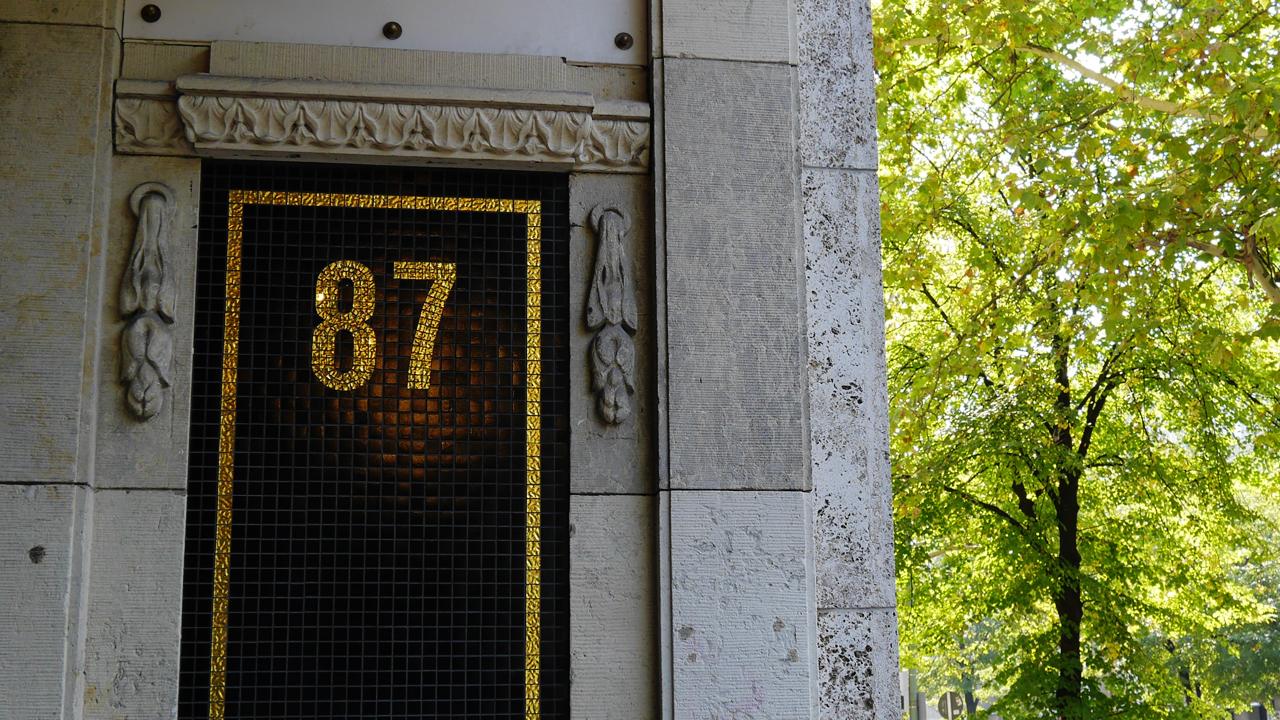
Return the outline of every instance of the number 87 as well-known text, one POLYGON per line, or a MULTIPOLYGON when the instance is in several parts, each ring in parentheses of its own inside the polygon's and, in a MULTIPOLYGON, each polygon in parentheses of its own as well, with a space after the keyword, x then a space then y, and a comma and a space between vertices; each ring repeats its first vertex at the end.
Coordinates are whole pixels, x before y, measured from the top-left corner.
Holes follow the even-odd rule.
MULTIPOLYGON (((317 378, 326 386, 339 391, 353 390, 368 382, 375 366, 377 349, 376 333, 368 323, 374 311, 375 285, 373 274, 367 266, 351 260, 338 260, 325 267, 316 278, 316 311, 321 320, 312 333, 312 368, 317 378), (336 338, 339 331, 349 332, 353 339, 353 359, 351 369, 339 371, 336 350, 336 338), (345 280, 353 284, 352 308, 345 312, 338 310, 339 284, 345 280)), ((452 263, 396 261, 393 267, 393 278, 405 280, 431 280, 432 284, 421 310, 411 352, 407 386, 412 389, 428 389, 430 385, 430 365, 445 303, 456 280, 456 265, 452 263)))

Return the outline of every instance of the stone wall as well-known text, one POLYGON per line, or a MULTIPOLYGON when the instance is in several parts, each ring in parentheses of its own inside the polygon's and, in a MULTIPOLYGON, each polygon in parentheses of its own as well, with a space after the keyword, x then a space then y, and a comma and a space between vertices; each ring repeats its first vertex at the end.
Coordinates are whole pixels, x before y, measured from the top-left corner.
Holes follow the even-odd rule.
MULTIPOLYGON (((276 93, 324 93, 338 83, 399 85, 394 103, 436 102, 432 81, 591 115, 602 122, 653 118, 649 152, 622 167, 549 155, 538 158, 570 172, 572 341, 571 534, 572 708, 580 718, 895 718, 898 714, 872 70, 866 2, 673 0, 652 3, 652 67, 568 65, 561 60, 232 42, 165 44, 120 39, 122 5, 110 0, 19 1, 0 9, 0 124, 5 145, 0 192, 0 286, 8 295, 0 357, 0 718, 170 718, 176 701, 200 155, 298 157, 299 148, 189 143, 174 101, 176 79, 204 72, 246 80, 273 78, 276 93), (120 284, 137 225, 129 196, 145 182, 161 182, 174 194, 171 277, 177 291, 171 381, 158 416, 139 423, 124 403, 120 378, 120 284), (631 223, 623 244, 636 298, 636 386, 630 419, 618 424, 601 420, 586 358, 594 331, 584 320, 591 273, 599 247, 598 208, 617 208, 631 223), (146 112, 113 121, 113 104, 127 100, 146 112)), ((458 164, 457 157, 399 149, 355 160, 458 164)), ((525 160, 481 154, 464 162, 498 167, 525 160)))
POLYGON ((810 401, 812 473, 815 513, 819 680, 822 718, 885 720, 902 717, 898 672, 886 378, 877 178, 876 121, 870 9, 866 0, 798 0, 800 128, 808 326, 808 393, 810 401))
POLYGON ((6 295, 0 318, 0 562, 0 716, 37 720, 81 717, 90 590, 88 572, 96 503, 93 488, 97 419, 95 374, 103 332, 103 254, 107 237, 111 168, 111 86, 119 60, 118 23, 113 11, 96 2, 45 3, 7 2, 0 11, 0 130, 4 156, 0 166, 0 224, 3 240, 0 285, 6 295))

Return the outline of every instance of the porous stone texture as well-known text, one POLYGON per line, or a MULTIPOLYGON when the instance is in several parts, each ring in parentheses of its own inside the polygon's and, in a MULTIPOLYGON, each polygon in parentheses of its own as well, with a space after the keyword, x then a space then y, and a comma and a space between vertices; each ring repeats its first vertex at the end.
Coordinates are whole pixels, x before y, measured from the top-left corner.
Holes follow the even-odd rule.
POLYGON ((870 7, 864 0, 798 0, 800 115, 800 152, 804 166, 874 170, 877 166, 875 84, 870 7))
POLYGON ((803 172, 808 305, 809 375, 812 468, 816 511, 817 604, 819 608, 894 607, 894 577, 887 424, 888 412, 884 350, 884 308, 881 282, 878 184, 874 174, 812 169, 803 172))
MULTIPOLYGON (((191 159, 126 157, 113 156, 109 239, 106 257, 106 285, 103 295, 103 345, 97 372, 100 391, 98 397, 95 487, 186 489, 190 405, 198 210, 199 206, 199 161, 191 159), (125 406, 125 386, 120 383, 120 334, 123 324, 119 309, 119 289, 132 249, 137 220, 130 207, 129 197, 136 187, 145 182, 161 182, 174 192, 174 214, 164 272, 177 284, 177 307, 172 330, 175 343, 170 387, 164 391, 160 414, 142 423, 125 406)), ((183 535, 180 530, 174 539, 180 545, 183 535)))
POLYGON ((80 485, 0 485, 0 717, 27 720, 52 720, 64 717, 64 698, 74 698, 80 662, 80 627, 82 600, 82 550, 91 491, 80 485))
POLYGON ((808 585, 812 570, 808 555, 811 507, 808 493, 757 491, 670 491, 670 580, 674 718, 773 719, 810 718, 810 664, 812 657, 812 601, 808 585))
POLYGON ((819 681, 821 700, 820 717, 824 720, 900 720, 903 714, 902 699, 899 689, 896 612, 890 609, 863 611, 818 611, 819 681))
POLYGON ((594 720, 647 720, 658 717, 657 684, 657 625, 656 550, 654 546, 655 496, 573 496, 571 500, 571 717, 594 720))
POLYGON ((796 59, 793 4, 792 0, 662 0, 662 55, 666 57, 721 59, 795 64, 796 59))
POLYGON ((673 488, 805 489, 808 485, 808 438, 804 380, 803 250, 799 238, 795 137, 794 68, 784 65, 673 59, 664 60, 665 255, 667 312, 669 484, 673 488))
POLYGON ((570 353, 571 491, 575 493, 652 493, 655 489, 653 459, 654 367, 655 361, 653 283, 652 201, 649 181, 646 177, 590 173, 570 175, 570 353), (593 207, 616 207, 629 217, 631 228, 625 247, 634 288, 639 325, 634 336, 636 389, 631 396, 633 415, 618 426, 604 421, 597 407, 597 397, 592 385, 589 355, 595 332, 587 327, 586 310, 598 239, 588 219, 593 207))
POLYGON ((0 431, 0 466, 6 470, 0 482, 85 482, 92 417, 93 380, 84 371, 96 350, 101 267, 97 260, 104 232, 103 189, 109 176, 110 86, 117 48, 114 32, 93 27, 0 23, 0 142, 6 149, 0 168, 0 213, 4 226, 0 286, 5 292, 5 311, 0 313, 0 416, 6 418, 0 431))
POLYGON ((180 643, 183 566, 183 539, 185 535, 185 496, 174 491, 132 491, 108 490, 95 493, 93 539, 93 567, 90 581, 85 670, 84 711, 85 720, 111 720, 122 717, 174 717, 176 713, 180 643))
POLYGON ((808 385, 815 522, 816 602, 819 615, 818 672, 821 717, 836 720, 898 720, 902 712, 897 690, 898 669, 888 437, 888 415, 884 347, 884 313, 881 271, 874 91, 870 14, 867 0, 798 0, 800 129, 807 298, 808 385))

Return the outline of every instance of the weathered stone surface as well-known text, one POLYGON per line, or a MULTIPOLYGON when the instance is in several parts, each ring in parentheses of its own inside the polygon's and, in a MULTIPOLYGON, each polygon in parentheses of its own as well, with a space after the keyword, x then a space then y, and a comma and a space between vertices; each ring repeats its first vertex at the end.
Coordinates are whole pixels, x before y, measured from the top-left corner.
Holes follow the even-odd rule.
POLYGON ((808 442, 804 384, 803 275, 794 138, 794 69, 789 66, 668 59, 665 63, 665 195, 670 487, 675 488, 718 488, 799 489, 808 486, 808 442))
POLYGON ((653 462, 654 335, 652 215, 651 182, 647 177, 590 173, 570 175, 571 246, 570 251, 570 355, 571 491, 577 493, 651 493, 655 488, 653 462), (634 341, 636 352, 635 372, 637 391, 631 396, 633 415, 620 425, 607 424, 598 413, 596 395, 591 386, 589 352, 595 333, 586 325, 587 299, 598 241, 588 219, 592 208, 603 205, 616 206, 631 217, 631 229, 625 243, 634 285, 638 322, 634 341))
MULTIPOLYGON (((627 101, 596 102, 592 95, 578 92, 411 87, 402 85, 238 78, 197 74, 177 78, 178 106, 186 139, 204 156, 269 157, 331 161, 339 157, 366 162, 484 162, 592 171, 646 172, 650 155, 650 111, 647 104, 627 101)), ((156 143, 117 141, 118 150, 156 143)))
POLYGON ((104 225, 102 189, 109 175, 110 129, 109 99, 116 45, 113 32, 90 27, 58 25, 0 24, 0 142, 6 149, 0 168, 0 216, 3 228, 0 286, 5 292, 5 311, 0 313, 0 417, 6 418, 0 433, 0 466, 6 469, 0 481, 71 482, 88 480, 76 471, 88 420, 81 403, 94 392, 93 383, 81 382, 95 346, 101 275, 97 255, 101 250, 104 225))
POLYGON ((74 689, 66 686, 78 673, 78 626, 81 604, 81 557, 88 490, 81 486, 53 485, 0 485, 0 717, 27 720, 62 720, 64 696, 74 694, 74 689))
POLYGON ((118 29, 123 0, 7 0, 0 4, 0 22, 13 21, 32 23, 98 26, 118 29))
POLYGON ((657 607, 654 496, 573 496, 571 500, 571 706, 573 718, 596 720, 644 720, 658 717, 657 682, 657 607))
POLYGON ((102 299, 104 327, 98 372, 99 387, 95 479, 96 487, 159 488, 186 489, 187 453, 190 406, 197 232, 196 228, 199 203, 199 161, 191 159, 113 156, 110 240, 106 257, 106 288, 102 299), (175 342, 170 387, 165 390, 159 415, 142 423, 126 409, 120 377, 120 330, 122 326, 118 290, 132 247, 136 220, 129 205, 130 193, 143 182, 162 182, 175 192, 175 207, 167 269, 175 281, 177 302, 172 331, 175 342))
POLYGON ((866 0, 798 0, 797 19, 799 42, 800 142, 801 162, 807 166, 853 168, 874 170, 877 166, 875 90, 870 9, 866 0))
POLYGON ((662 23, 662 55, 666 57, 738 60, 794 64, 796 60, 793 0, 663 0, 661 13, 662 23))
POLYGON ((185 497, 173 491, 132 491, 106 490, 95 494, 92 556, 86 650, 84 702, 86 720, 111 720, 122 717, 175 717, 176 711, 180 647, 185 497))
POLYGON ((811 506, 808 493, 781 491, 674 491, 670 493, 671 618, 674 676, 674 718, 755 718, 775 720, 810 717, 813 620, 808 582, 813 567, 808 556, 811 506))
POLYGON ((208 45, 188 45, 135 40, 125 41, 123 45, 121 77, 133 80, 155 80, 171 81, 182 75, 208 72, 210 57, 210 49, 208 45))
POLYGON ((884 310, 881 281, 878 184, 874 174, 833 170, 805 170, 803 179, 808 305, 809 390, 813 475, 816 515, 817 604, 821 608, 893 607, 894 601, 892 526, 888 448, 888 408, 884 351, 884 310))
POLYGON ((505 90, 515 89, 578 91, 591 93, 599 100, 647 101, 649 96, 648 74, 645 68, 570 64, 560 57, 411 50, 302 44, 217 41, 211 45, 210 73, 241 77, 266 77, 366 83, 387 83, 427 86, 448 86, 505 90))
POLYGON ((820 611, 818 615, 819 681, 822 720, 900 720, 903 714, 898 681, 897 616, 893 609, 868 611, 820 611))

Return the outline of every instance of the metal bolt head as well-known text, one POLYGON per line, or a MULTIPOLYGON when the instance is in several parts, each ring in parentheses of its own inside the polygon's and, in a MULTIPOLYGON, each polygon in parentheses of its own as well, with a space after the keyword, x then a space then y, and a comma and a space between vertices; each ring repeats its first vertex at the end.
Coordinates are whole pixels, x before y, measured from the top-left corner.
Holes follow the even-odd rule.
POLYGON ((395 21, 389 21, 382 27, 382 33, 386 39, 395 40, 401 37, 403 30, 401 25, 395 21))
POLYGON ((147 4, 142 7, 140 13, 142 19, 148 23, 155 23, 161 18, 161 9, 155 4, 147 4))
POLYGON ((614 43, 617 48, 621 50, 628 50, 632 48, 634 44, 634 39, 631 34, 624 32, 619 32, 614 39, 614 43))

